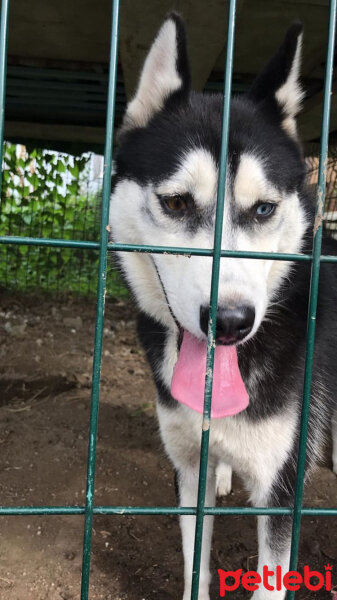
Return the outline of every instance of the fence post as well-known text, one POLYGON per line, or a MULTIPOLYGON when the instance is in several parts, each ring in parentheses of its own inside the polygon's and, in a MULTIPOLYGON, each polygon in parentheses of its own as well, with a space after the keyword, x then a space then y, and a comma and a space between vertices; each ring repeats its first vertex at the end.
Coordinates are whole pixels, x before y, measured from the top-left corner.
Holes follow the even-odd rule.
MULTIPOLYGON (((318 181, 318 192, 313 237, 313 243, 311 277, 308 314, 307 337, 303 397, 296 482, 290 563, 289 569, 293 571, 297 569, 303 494, 303 489, 306 459, 306 452, 310 406, 311 389, 314 353, 314 347, 318 293, 321 248, 323 230, 322 226, 325 194, 330 112, 335 39, 336 19, 336 8, 337 0, 330 0, 329 29, 323 106, 319 168, 318 181)), ((296 592, 288 590, 287 600, 293 600, 296 592)))
POLYGON ((98 420, 101 364, 106 285, 109 208, 110 201, 113 139, 117 70, 118 48, 119 0, 113 0, 109 76, 109 87, 107 113, 104 161, 103 194, 101 221, 98 281, 96 318, 92 382, 90 423, 88 453, 87 481, 83 551, 81 593, 81 600, 88 600, 89 592, 90 563, 94 494, 96 453, 98 420))
MULTIPOLYGON (((7 58, 8 32, 9 10, 9 0, 2 0, 1 13, 0 36, 0 159, 1 171, 2 169, 4 136, 4 119, 5 111, 6 89, 7 58)), ((2 174, 1 172, 0 181, 0 201, 1 203, 2 180, 2 174)))
POLYGON ((207 471, 210 429, 211 408, 216 329, 221 250, 223 218, 226 187, 227 164, 231 95, 236 8, 236 0, 230 0, 228 18, 226 63, 225 67, 222 124, 221 149, 219 163, 219 172, 215 226, 213 253, 210 306, 208 330, 206 370, 204 404, 201 439, 199 476, 195 535, 192 580, 191 600, 198 600, 201 556, 205 500, 207 481, 207 471))

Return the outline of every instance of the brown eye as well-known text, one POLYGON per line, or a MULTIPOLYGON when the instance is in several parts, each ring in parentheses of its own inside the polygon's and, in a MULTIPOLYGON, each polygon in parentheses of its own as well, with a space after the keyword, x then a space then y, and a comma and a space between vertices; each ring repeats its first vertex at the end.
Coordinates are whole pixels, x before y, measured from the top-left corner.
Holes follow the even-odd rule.
POLYGON ((178 216, 186 211, 188 207, 187 203, 187 199, 183 196, 177 195, 170 196, 163 196, 159 198, 162 206, 166 212, 170 214, 174 213, 178 216))
POLYGON ((165 203, 168 209, 175 212, 180 212, 186 210, 187 206, 186 202, 182 197, 178 196, 172 196, 165 199, 165 203))

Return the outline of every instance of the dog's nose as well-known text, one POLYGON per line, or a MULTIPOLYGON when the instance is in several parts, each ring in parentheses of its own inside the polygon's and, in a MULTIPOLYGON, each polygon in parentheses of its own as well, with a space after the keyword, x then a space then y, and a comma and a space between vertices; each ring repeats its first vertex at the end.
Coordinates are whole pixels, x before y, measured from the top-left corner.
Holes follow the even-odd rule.
MULTIPOLYGON (((217 313, 216 339, 221 343, 226 344, 233 344, 245 338, 251 331, 253 327, 255 318, 255 310, 252 306, 246 305, 238 305, 240 306, 228 307, 219 307, 217 313)), ((209 307, 203 306, 200 309, 200 326, 202 331, 207 335, 208 329, 209 307)))

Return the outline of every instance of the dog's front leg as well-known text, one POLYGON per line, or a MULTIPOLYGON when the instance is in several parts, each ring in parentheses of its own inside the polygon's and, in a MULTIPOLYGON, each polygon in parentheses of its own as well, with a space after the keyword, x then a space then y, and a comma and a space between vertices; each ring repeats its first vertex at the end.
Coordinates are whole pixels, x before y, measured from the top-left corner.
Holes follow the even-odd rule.
POLYGON ((257 591, 253 593, 253 600, 282 600, 285 598, 286 590, 283 585, 280 575, 277 575, 277 566, 282 573, 282 577, 289 569, 290 548, 291 536, 291 517, 274 517, 258 516, 258 547, 259 551, 258 568, 258 572, 262 580, 257 591))
MULTIPOLYGON (((283 584, 283 576, 289 569, 292 523, 292 516, 282 515, 284 516, 258 516, 258 549, 259 553, 258 566, 258 572, 261 578, 258 590, 253 593, 253 600, 284 600, 286 593, 286 589, 283 584)), ((257 506, 293 506, 296 474, 294 467, 295 457, 291 454, 287 461, 278 472, 261 468, 251 489, 253 504, 257 506)))
MULTIPOLYGON (((182 543, 184 559, 184 575, 185 583, 183 600, 190 600, 192 576, 194 546, 195 526, 196 518, 193 516, 180 516, 180 523, 182 534, 182 543)), ((209 567, 213 522, 213 517, 207 515, 204 519, 202 548, 198 600, 209 600, 209 594, 210 574, 209 567)), ((178 477, 179 501, 180 505, 185 507, 196 506, 197 502, 198 481, 199 469, 179 468, 178 477)), ((215 471, 213 467, 209 465, 207 477, 207 487, 205 503, 206 506, 215 506, 215 471)))

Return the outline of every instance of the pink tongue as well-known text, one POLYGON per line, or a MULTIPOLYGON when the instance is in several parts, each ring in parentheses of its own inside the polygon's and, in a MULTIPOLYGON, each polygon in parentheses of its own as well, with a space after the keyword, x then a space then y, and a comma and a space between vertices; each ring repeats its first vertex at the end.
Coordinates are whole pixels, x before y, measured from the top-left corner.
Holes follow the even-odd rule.
MULTIPOLYGON (((171 393, 174 399, 203 414, 207 345, 205 341, 200 341, 185 330, 178 360, 174 368, 171 386, 171 393)), ((236 346, 226 346, 218 345, 215 349, 211 418, 217 418, 235 415, 246 408, 249 402, 249 398, 239 370, 236 346)))

